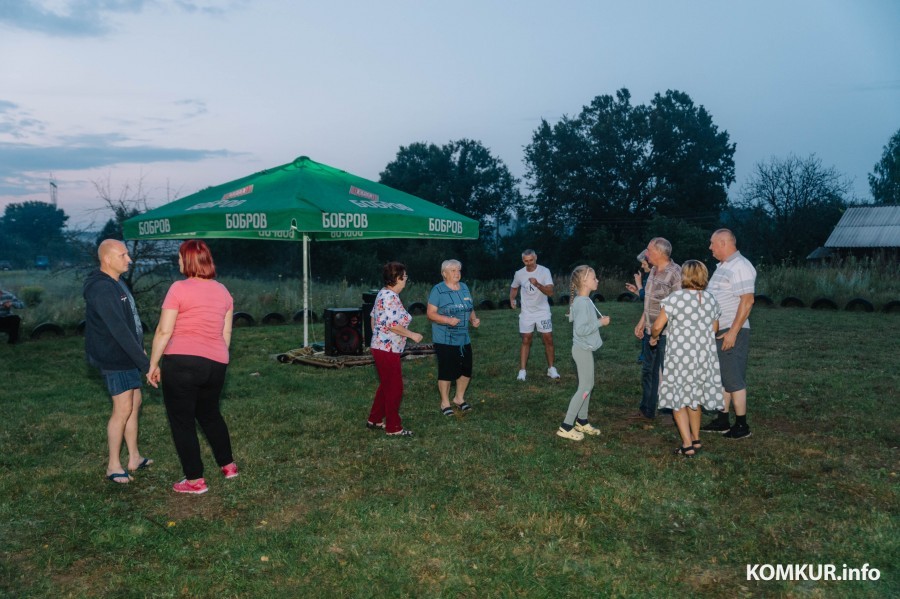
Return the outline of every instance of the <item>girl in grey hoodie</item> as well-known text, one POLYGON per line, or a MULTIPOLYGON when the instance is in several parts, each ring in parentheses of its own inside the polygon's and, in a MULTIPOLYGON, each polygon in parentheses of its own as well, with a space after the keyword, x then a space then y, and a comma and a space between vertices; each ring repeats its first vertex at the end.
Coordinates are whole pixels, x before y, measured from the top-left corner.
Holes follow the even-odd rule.
POLYGON ((579 442, 586 435, 599 435, 600 431, 588 422, 588 410, 591 392, 594 386, 594 351, 600 348, 603 343, 599 332, 600 326, 607 326, 611 319, 607 316, 602 316, 593 303, 589 295, 598 288, 598 281, 595 271, 588 266, 582 265, 574 268, 571 278, 569 321, 573 323, 573 340, 572 355, 576 365, 578 376, 578 389, 572 397, 564 420, 557 432, 558 436, 579 442))

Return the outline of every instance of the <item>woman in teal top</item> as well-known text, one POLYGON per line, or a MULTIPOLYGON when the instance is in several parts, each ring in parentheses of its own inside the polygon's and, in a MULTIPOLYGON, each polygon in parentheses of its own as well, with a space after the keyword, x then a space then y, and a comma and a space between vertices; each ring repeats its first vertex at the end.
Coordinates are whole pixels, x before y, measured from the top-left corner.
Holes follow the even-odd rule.
POLYGON ((461 262, 451 259, 443 262, 441 268, 443 281, 432 288, 428 299, 427 316, 432 322, 432 338, 438 363, 438 387, 441 399, 440 410, 443 415, 451 417, 454 413, 453 405, 464 413, 472 409, 465 400, 465 393, 472 375, 472 351, 468 328, 470 322, 475 329, 481 324, 474 311, 474 303, 468 287, 461 281, 461 262), (456 392, 451 405, 449 394, 452 382, 456 380, 456 392))

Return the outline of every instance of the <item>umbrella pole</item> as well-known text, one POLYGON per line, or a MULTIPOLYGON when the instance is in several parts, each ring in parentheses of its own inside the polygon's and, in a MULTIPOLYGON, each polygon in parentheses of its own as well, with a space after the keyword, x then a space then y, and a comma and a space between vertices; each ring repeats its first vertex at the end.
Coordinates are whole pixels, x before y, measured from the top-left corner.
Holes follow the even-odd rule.
POLYGON ((309 312, 309 303, 308 294, 309 290, 308 279, 308 249, 309 237, 304 232, 303 237, 303 312, 304 334, 304 348, 309 347, 308 334, 309 312))

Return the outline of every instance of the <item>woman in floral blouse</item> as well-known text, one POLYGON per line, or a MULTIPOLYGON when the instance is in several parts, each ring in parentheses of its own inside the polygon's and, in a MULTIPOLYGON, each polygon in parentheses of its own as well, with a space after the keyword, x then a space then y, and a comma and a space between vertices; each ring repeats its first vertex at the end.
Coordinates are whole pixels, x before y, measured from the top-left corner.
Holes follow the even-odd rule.
POLYGON ((412 319, 399 298, 399 293, 404 289, 408 279, 405 265, 398 262, 389 262, 383 268, 382 274, 384 286, 377 295, 371 317, 373 334, 370 347, 375 363, 380 382, 375 394, 373 403, 367 423, 369 429, 384 429, 388 435, 410 437, 412 432, 402 427, 399 411, 403 393, 403 383, 400 359, 408 337, 418 344, 422 339, 422 335, 411 331, 407 327, 412 319))

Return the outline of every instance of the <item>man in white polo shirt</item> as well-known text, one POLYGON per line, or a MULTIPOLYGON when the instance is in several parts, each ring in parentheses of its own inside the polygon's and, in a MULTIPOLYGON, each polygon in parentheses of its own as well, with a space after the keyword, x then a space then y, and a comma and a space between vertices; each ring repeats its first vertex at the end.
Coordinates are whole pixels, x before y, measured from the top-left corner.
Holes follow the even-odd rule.
POLYGON ((715 297, 722 310, 717 337, 717 347, 724 392, 724 411, 719 413, 717 418, 701 428, 702 431, 724 433, 725 438, 738 439, 748 437, 752 434, 746 421, 747 397, 745 377, 748 360, 750 333, 749 317, 754 301, 756 271, 752 264, 737 250, 735 235, 729 229, 719 229, 711 236, 710 251, 719 262, 706 290, 715 297), (730 404, 734 406, 736 418, 734 426, 730 426, 729 415, 730 404))
POLYGON ((558 380, 560 376, 554 365, 555 354, 552 333, 551 313, 548 299, 553 293, 553 282, 550 270, 537 264, 537 256, 534 250, 528 249, 522 253, 523 268, 517 271, 511 284, 510 295, 510 308, 516 309, 516 297, 521 288, 521 310, 519 318, 519 330, 522 337, 522 344, 520 350, 520 369, 516 380, 526 381, 526 368, 535 329, 541 334, 548 363, 547 377, 558 380))

